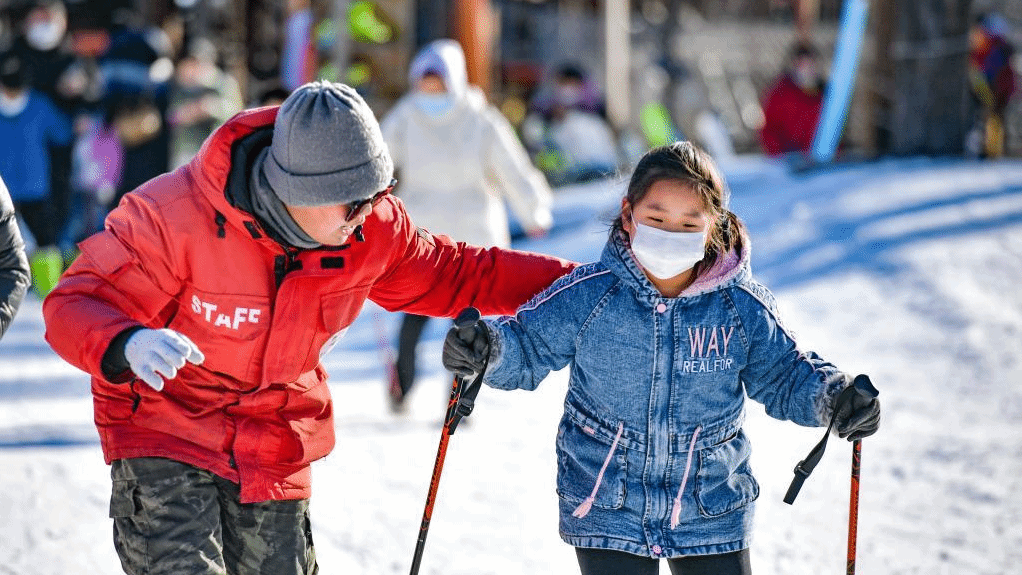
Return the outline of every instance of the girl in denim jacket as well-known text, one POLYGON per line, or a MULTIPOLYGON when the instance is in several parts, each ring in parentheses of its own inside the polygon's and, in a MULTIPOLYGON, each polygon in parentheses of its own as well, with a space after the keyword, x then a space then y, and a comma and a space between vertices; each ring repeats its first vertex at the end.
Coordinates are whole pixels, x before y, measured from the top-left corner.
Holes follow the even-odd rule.
POLYGON ((834 417, 839 436, 854 439, 874 434, 879 424, 879 403, 876 399, 835 406, 835 400, 852 379, 812 352, 801 351, 779 319, 773 295, 750 276, 749 239, 742 222, 728 208, 724 181, 709 156, 686 141, 648 151, 637 165, 600 261, 577 267, 519 309, 516 316, 476 323, 472 329, 451 329, 445 343, 444 366, 463 375, 485 372, 484 383, 499 389, 534 389, 550 372, 571 365, 569 383, 556 440, 561 539, 575 547, 582 574, 657 574, 659 559, 666 558, 673 574, 745 575, 751 573, 748 546, 758 485, 749 466, 750 443, 742 429, 746 395, 764 405, 768 414, 806 426, 826 426, 834 417))

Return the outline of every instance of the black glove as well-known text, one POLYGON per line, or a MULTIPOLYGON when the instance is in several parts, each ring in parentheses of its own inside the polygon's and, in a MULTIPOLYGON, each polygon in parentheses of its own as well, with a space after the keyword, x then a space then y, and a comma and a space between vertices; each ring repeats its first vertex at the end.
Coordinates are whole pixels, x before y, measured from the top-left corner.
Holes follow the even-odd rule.
POLYGON ((442 363, 446 369, 462 377, 472 376, 480 374, 484 371, 489 358, 489 329, 484 321, 478 320, 460 327, 456 325, 449 330, 445 339, 442 355, 442 363))
POLYGON ((834 427, 840 438, 846 438, 850 441, 865 438, 875 433, 879 428, 881 410, 877 391, 867 375, 860 375, 855 378, 853 385, 847 388, 840 394, 835 402, 833 414, 834 422, 834 427))

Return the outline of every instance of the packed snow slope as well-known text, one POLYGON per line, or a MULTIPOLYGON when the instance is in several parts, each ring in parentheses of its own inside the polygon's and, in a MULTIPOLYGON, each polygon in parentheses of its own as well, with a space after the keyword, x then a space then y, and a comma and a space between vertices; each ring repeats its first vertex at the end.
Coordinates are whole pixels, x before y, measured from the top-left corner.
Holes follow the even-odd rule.
MULTIPOLYGON (((1022 188, 1022 163, 905 159, 845 165, 792 174, 781 163, 747 157, 724 167, 734 194, 732 207, 750 226, 753 244, 753 272, 777 294, 783 318, 803 344, 850 372, 870 374, 881 393, 884 414, 880 434, 863 441, 858 572, 873 574, 1018 574, 1022 559, 1022 188)), ((407 574, 440 434, 439 422, 450 383, 438 362, 446 321, 432 321, 421 346, 420 381, 407 415, 393 416, 385 405, 383 359, 396 332, 398 318, 369 304, 341 344, 326 357, 336 408, 337 448, 314 466, 313 530, 322 573, 407 574)), ((107 516, 110 482, 94 430, 87 377, 55 356, 44 341, 39 301, 30 297, 0 346, 0 574, 120 573, 107 516)), ((557 536, 554 435, 566 383, 560 371, 533 393, 483 390, 471 421, 452 436, 422 566, 422 574, 560 574, 576 572, 573 552, 557 536)), ((781 503, 795 465, 820 438, 821 432, 770 419, 753 403, 747 428, 754 445, 753 466, 761 485, 752 551, 754 571, 761 574, 836 574, 844 571, 851 447, 835 437, 793 507, 781 503)), ((557 194, 557 226, 547 238, 520 242, 517 247, 588 261, 598 257, 624 185, 619 181, 562 189, 557 194)))

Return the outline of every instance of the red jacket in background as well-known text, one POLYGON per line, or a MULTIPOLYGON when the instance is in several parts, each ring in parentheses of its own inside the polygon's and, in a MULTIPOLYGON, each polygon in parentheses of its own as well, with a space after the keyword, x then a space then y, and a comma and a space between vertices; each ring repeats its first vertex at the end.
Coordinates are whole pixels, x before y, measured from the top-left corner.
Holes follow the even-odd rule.
POLYGON ((811 147, 821 112, 823 101, 823 90, 813 93, 807 93, 797 86, 787 73, 769 91, 764 102, 765 123, 760 133, 762 146, 765 152, 771 155, 778 155, 790 152, 808 152, 811 147))
POLYGON ((341 247, 288 252, 267 236, 252 215, 231 205, 225 195, 233 142, 273 125, 276 108, 242 112, 214 133, 191 163, 150 181, 126 196, 108 218, 105 230, 80 243, 81 254, 44 303, 47 342, 67 361, 91 374, 96 421, 107 463, 120 458, 160 456, 195 465, 241 484, 241 502, 310 497, 310 463, 328 454, 334 446, 334 426, 330 396, 320 358, 355 319, 367 297, 388 310, 451 317, 470 304, 487 314, 508 314, 574 266, 568 262, 537 254, 467 246, 417 228, 409 219, 400 200, 390 196, 376 206, 364 226, 364 241, 351 240, 341 247), (159 393, 137 379, 117 384, 104 379, 100 361, 111 340, 120 332, 135 325, 173 329, 188 336, 206 356, 203 365, 187 364, 159 393))

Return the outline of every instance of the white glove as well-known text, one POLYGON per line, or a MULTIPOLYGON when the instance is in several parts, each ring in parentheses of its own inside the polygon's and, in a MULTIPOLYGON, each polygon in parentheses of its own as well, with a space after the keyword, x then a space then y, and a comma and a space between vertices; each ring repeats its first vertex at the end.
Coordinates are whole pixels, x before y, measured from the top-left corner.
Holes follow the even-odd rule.
POLYGON ((191 340, 182 334, 169 329, 142 329, 130 336, 125 345, 124 356, 135 375, 158 392, 164 388, 164 379, 173 379, 179 369, 185 365, 186 361, 195 364, 201 364, 205 359, 203 354, 191 340))

